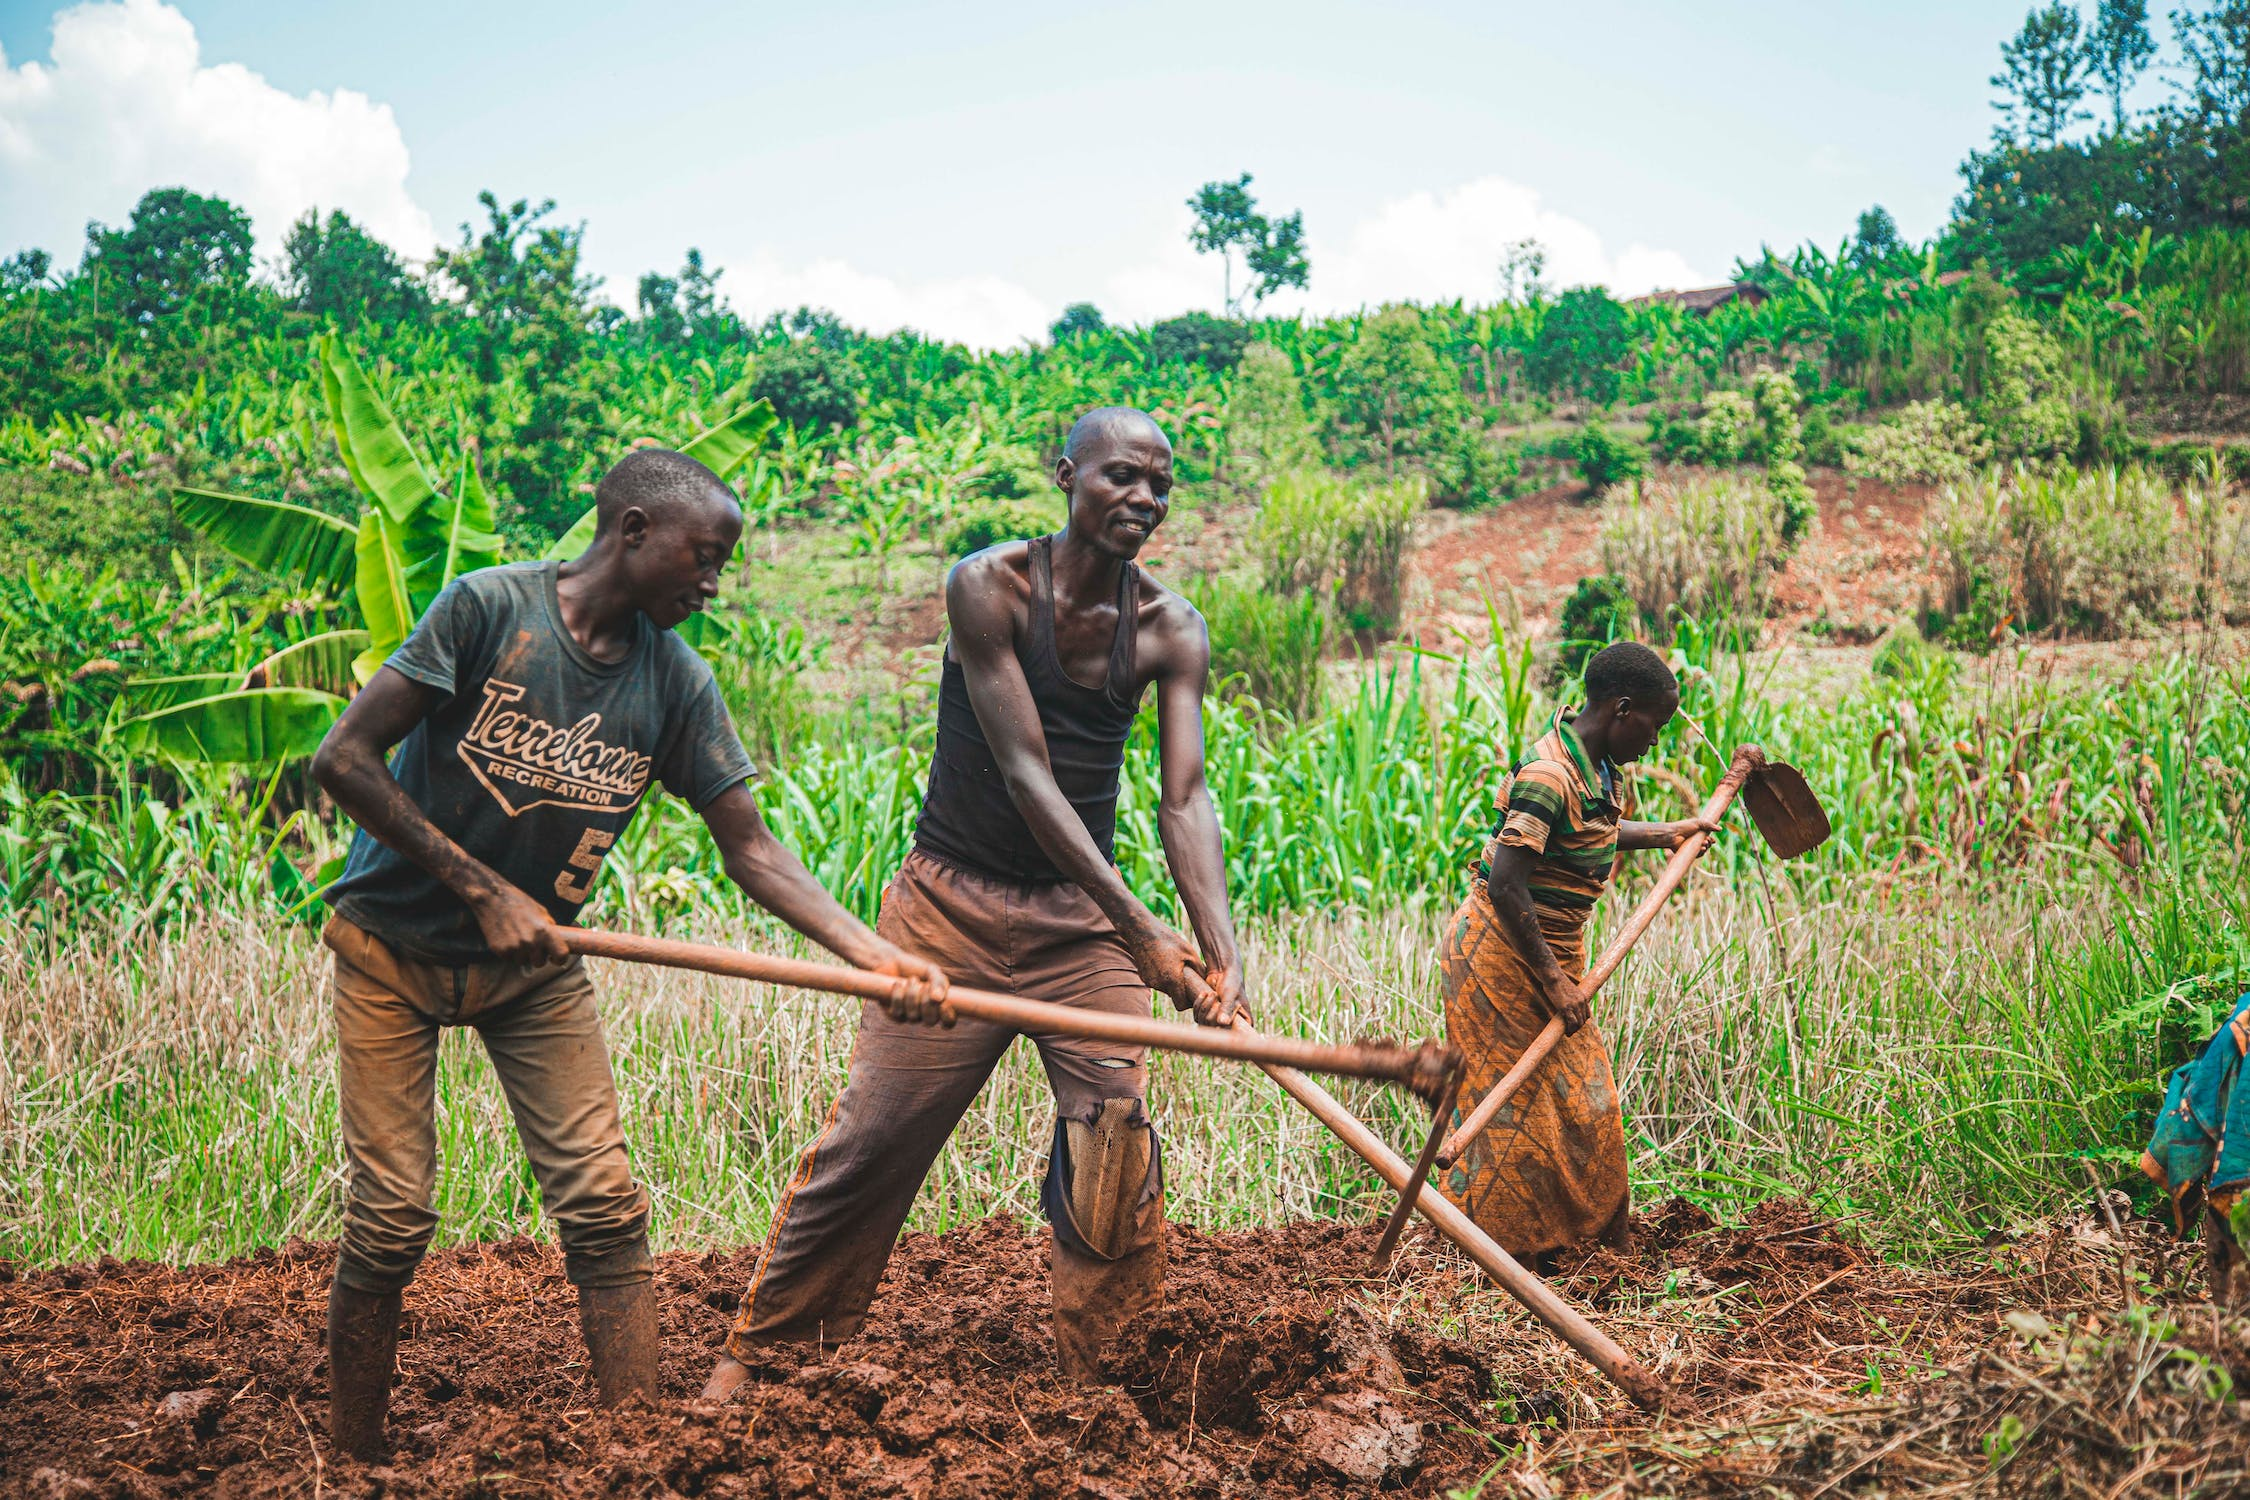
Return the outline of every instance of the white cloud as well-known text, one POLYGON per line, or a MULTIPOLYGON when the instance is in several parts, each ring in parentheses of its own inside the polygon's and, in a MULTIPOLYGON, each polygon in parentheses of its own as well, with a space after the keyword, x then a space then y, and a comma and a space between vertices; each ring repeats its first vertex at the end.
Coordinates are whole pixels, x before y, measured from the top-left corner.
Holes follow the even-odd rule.
POLYGON ((342 209, 407 256, 425 256, 437 240, 429 215, 407 194, 408 151, 391 108, 352 90, 290 94, 236 63, 203 65, 193 23, 162 0, 80 4, 55 15, 50 61, 12 65, 0 54, 0 224, 7 225, 7 250, 38 244, 67 264, 77 255, 87 219, 123 224, 142 191, 172 184, 227 198, 252 215, 262 256, 275 254, 290 223, 308 208, 342 209))
POLYGON ((804 306, 830 309, 853 326, 880 333, 908 327, 929 336, 981 348, 1005 348, 1029 339, 1043 339, 1058 310, 1017 284, 993 275, 910 282, 862 271, 835 259, 824 259, 793 268, 768 253, 728 263, 723 288, 738 312, 751 319, 804 306))

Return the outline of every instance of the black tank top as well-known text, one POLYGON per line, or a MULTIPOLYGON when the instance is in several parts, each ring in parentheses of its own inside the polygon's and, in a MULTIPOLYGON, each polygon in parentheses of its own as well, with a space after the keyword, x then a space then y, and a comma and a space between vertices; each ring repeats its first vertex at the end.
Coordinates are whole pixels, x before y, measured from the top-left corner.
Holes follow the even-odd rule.
MULTIPOLYGON (((1099 689, 1083 686, 1064 674, 1056 648, 1050 536, 1029 542, 1032 603, 1031 630, 1019 658, 1044 733, 1052 774, 1106 860, 1114 858, 1115 815, 1125 744, 1137 712, 1136 656, 1138 569, 1128 562, 1122 570, 1117 600, 1117 624, 1105 681, 1099 689)), ((1009 881, 1052 884, 1065 878, 1037 842, 1003 781, 968 694, 963 668, 949 647, 942 668, 935 755, 915 837, 915 849, 948 864, 1009 881)))

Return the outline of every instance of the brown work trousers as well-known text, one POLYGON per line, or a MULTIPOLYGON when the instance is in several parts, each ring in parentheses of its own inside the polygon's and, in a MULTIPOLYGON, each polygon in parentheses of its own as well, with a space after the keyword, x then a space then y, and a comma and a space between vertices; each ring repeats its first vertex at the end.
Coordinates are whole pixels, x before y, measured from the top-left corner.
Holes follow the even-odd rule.
POLYGON ((466 1024, 477 1029, 499 1078, 547 1210, 562 1240, 568 1279, 578 1286, 617 1286, 648 1279, 653 1266, 648 1246, 649 1197, 633 1176, 623 1137, 618 1097, 591 984, 579 959, 530 970, 509 962, 453 967, 410 960, 340 915, 322 933, 335 958, 329 992, 338 1038, 340 1114, 349 1175, 336 1278, 349 1287, 376 1294, 400 1290, 412 1279, 438 1222, 434 1201, 436 1168, 435 1081, 441 1027, 466 1024))
MULTIPOLYGON (((1008 1027, 965 1019, 952 1029, 895 1022, 875 1003, 864 1008, 845 1087, 793 1176, 725 1348, 746 1363, 761 1343, 842 1342, 857 1333, 921 1183, 945 1142, 1017 1034, 1008 1027)), ((909 855, 885 895, 877 931, 891 942, 935 961, 958 984, 1093 1010, 1146 1017, 1151 994, 1103 913, 1075 884, 1019 885, 960 870, 918 852, 909 855)), ((1102 1256, 1070 1220, 1064 1121, 1094 1122, 1107 1099, 1132 1098, 1135 1124, 1145 1124, 1146 1050, 1033 1032, 1057 1105, 1056 1141, 1042 1202, 1055 1226, 1050 1253, 1057 1360, 1066 1375, 1096 1376, 1102 1348, 1127 1322, 1160 1304, 1165 1253, 1160 1163, 1155 1149, 1118 1255, 1102 1256)))

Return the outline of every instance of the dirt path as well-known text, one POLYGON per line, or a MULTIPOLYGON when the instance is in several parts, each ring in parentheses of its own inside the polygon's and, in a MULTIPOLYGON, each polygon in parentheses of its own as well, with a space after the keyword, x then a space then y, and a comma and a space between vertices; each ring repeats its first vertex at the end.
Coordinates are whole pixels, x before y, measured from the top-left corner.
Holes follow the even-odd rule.
MULTIPOLYGON (((371 1470, 327 1455, 320 1323, 331 1248, 304 1244, 226 1265, 180 1269, 115 1264, 32 1273, 0 1286, 0 1492, 46 1499, 174 1495, 1062 1496, 1445 1493, 1496 1473, 1487 1494, 1637 1493, 1864 1492, 1945 1481, 2030 1493, 2070 1470, 2070 1494, 2249 1483, 2250 1404, 2219 1396, 2219 1373, 2250 1390, 2250 1325, 2182 1304, 2134 1328, 2119 1315, 2114 1247, 2087 1223, 2063 1224, 1994 1258, 1935 1273, 1890 1268, 1802 1208, 1772 1204, 1734 1230, 1677 1204, 1643 1220, 1633 1254, 1595 1253, 1559 1282, 1693 1403, 1659 1426, 1634 1413, 1453 1257, 1411 1237, 1392 1282, 1362 1278, 1373 1229, 1319 1222, 1227 1235, 1175 1231, 1169 1308, 1116 1356, 1116 1388, 1065 1387, 1051 1372, 1042 1237, 998 1220, 903 1243, 864 1336, 833 1355, 778 1352, 735 1403, 712 1409, 689 1400, 751 1267, 748 1252, 662 1257, 667 1407, 613 1414, 591 1410, 568 1289, 552 1249, 523 1240, 436 1255, 410 1295, 393 1467, 371 1470)), ((2180 1265, 2158 1240, 2137 1237, 2131 1252, 2162 1281, 2180 1265)))

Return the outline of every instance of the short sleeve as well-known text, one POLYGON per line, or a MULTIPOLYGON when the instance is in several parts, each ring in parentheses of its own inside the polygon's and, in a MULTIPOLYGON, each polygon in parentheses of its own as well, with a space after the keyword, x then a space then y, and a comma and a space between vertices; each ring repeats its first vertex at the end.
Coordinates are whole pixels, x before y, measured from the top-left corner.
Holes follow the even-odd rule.
POLYGON ((1567 797, 1570 788, 1567 772, 1550 762, 1534 761, 1518 770, 1506 790, 1497 837, 1498 844, 1526 849, 1532 853, 1544 853, 1553 828, 1568 826, 1567 797))
POLYGON ((408 638, 384 663, 416 682, 450 696, 456 692, 457 679, 463 663, 475 663, 485 623, 485 610, 465 577, 446 586, 423 614, 408 638))
POLYGON ((684 683, 684 704, 657 772, 664 789, 699 811, 732 787, 753 777, 756 769, 733 726, 714 676, 697 658, 695 675, 684 683))

